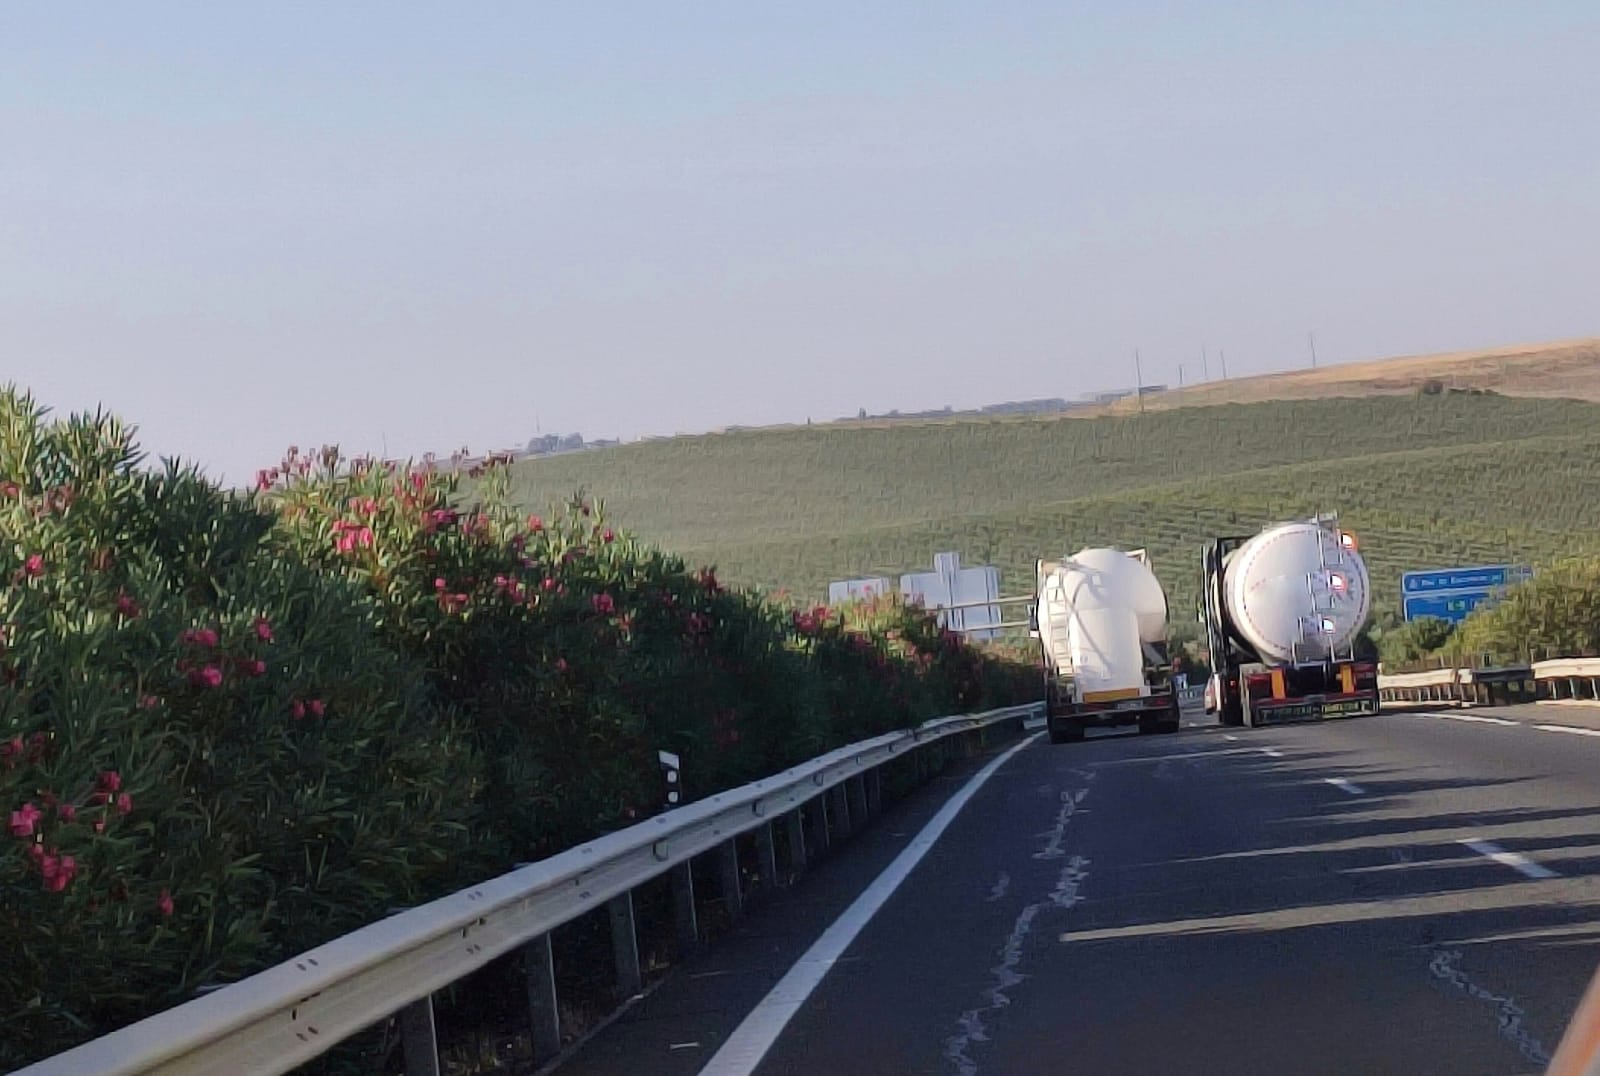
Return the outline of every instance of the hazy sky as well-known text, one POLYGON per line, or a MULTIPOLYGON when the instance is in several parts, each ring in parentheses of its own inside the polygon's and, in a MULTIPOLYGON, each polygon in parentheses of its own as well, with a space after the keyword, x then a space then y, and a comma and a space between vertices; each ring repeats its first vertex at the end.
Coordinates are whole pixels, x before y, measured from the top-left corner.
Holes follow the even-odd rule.
POLYGON ((367 4, 7 4, 0 8, 0 372, 62 410, 105 404, 142 426, 144 444, 242 482, 292 442, 404 454, 511 446, 542 430, 613 437, 1063 394, 1129 385, 1137 346, 1150 382, 1198 377, 1200 347, 1225 348, 1232 374, 1303 365, 1311 329, 1324 362, 1599 333, 1600 4, 1572 2, 947 3, 367 4))

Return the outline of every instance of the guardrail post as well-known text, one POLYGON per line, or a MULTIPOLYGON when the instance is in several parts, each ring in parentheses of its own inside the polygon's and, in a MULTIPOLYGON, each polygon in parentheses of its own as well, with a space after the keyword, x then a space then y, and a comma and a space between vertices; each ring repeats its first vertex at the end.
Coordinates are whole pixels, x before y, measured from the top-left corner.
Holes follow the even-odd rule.
POLYGON ((803 873, 807 864, 807 855, 802 808, 789 813, 786 817, 786 825, 789 867, 793 875, 797 877, 803 873))
POLYGON ((692 867, 691 862, 687 860, 672 869, 671 874, 676 930, 680 951, 686 953, 697 947, 699 939, 692 867))
POLYGON ((816 837, 817 849, 819 853, 826 853, 831 846, 831 837, 828 825, 828 813, 826 801, 827 792, 815 797, 805 805, 805 809, 811 812, 814 833, 816 837))
POLYGON ((828 812, 831 821, 835 822, 839 838, 847 838, 852 830, 852 822, 850 817, 848 800, 844 783, 833 785, 828 792, 828 812))
POLYGON ((864 775, 858 775, 848 780, 846 788, 846 794, 853 823, 859 819, 863 824, 868 816, 864 775))
POLYGON ((873 768, 866 777, 867 808, 869 815, 876 816, 882 811, 882 766, 873 768))
POLYGON ((631 891, 626 891, 608 902, 619 997, 628 998, 640 993, 643 984, 637 942, 635 916, 631 891))
POLYGON ((560 1024, 550 935, 546 933, 523 946, 523 955, 529 1008, 534 1059, 535 1063, 542 1063, 555 1057, 561 1050, 560 1024))
POLYGON ((759 827, 756 833, 758 860, 763 885, 774 888, 779 886, 776 849, 773 824, 769 822, 759 827))
POLYGON ((721 890, 730 920, 735 919, 741 914, 743 905, 740 870, 737 853, 737 847, 735 839, 730 839, 721 845, 718 853, 720 872, 721 890))
POLYGON ((400 1011, 399 1018, 406 1076, 440 1076, 432 996, 428 995, 408 1005, 400 1011))

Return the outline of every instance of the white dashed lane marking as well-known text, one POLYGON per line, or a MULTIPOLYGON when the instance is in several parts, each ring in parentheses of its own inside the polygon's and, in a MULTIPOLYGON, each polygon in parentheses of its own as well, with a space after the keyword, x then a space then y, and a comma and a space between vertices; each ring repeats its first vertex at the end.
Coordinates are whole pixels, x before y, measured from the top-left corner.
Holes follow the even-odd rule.
POLYGON ((1561 725, 1537 724, 1532 727, 1540 731, 1596 737, 1600 737, 1600 730, 1595 730, 1561 725))
POLYGON ((1441 714, 1433 715, 1444 719, 1468 722, 1491 724, 1502 726, 1514 726, 1520 724, 1517 721, 1493 717, 1462 714, 1441 714))
POLYGON ((1460 840, 1461 844, 1483 856, 1503 865, 1512 868, 1530 879, 1548 879, 1558 877, 1557 873, 1517 853, 1508 851, 1491 841, 1479 840, 1460 840))

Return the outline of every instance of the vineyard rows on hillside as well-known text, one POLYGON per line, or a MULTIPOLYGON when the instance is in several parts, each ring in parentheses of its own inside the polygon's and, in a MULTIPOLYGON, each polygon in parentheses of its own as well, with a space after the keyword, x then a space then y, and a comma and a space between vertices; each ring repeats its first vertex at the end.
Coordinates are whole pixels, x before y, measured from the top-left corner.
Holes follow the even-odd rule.
MULTIPOLYGON (((717 550, 765 540, 842 535, 884 526, 1015 512, 1042 504, 1271 468, 1426 449, 1455 449, 1556 436, 1584 436, 1600 429, 1600 406, 1581 402, 1462 396, 1322 400, 1197 408, 1133 417, 911 424, 879 428, 825 427, 756 431, 664 441, 517 464, 513 492, 524 504, 540 505, 564 498, 583 485, 603 498, 614 516, 670 549, 717 550)), ((1351 472, 1346 478, 1363 483, 1379 477, 1351 472)))
POLYGON ((518 470, 517 493, 529 503, 585 484, 648 538, 673 544, 694 560, 717 563, 730 578, 818 598, 833 578, 897 574, 929 565, 934 552, 956 549, 968 563, 996 563, 1008 594, 1029 588, 1034 559, 1094 544, 1148 547, 1171 596, 1176 620, 1192 619, 1199 544, 1213 534, 1251 532, 1263 523, 1333 510, 1358 532, 1373 572, 1376 609, 1399 611, 1399 573, 1413 568, 1508 560, 1540 561, 1600 548, 1600 407, 1581 402, 1448 397, 1318 401, 1201 409, 1119 419, 960 423, 863 430, 784 430, 667 442, 518 470))

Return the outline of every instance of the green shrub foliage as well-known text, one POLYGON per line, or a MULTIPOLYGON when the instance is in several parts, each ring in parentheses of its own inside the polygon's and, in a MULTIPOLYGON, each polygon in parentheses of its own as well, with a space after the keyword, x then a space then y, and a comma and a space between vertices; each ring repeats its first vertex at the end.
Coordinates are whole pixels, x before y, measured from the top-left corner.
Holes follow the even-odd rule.
POLYGON ((691 799, 764 775, 843 743, 938 715, 1019 701, 1037 687, 1030 671, 940 631, 926 613, 894 603, 798 611, 743 593, 609 527, 599 507, 577 498, 541 518, 510 509, 501 467, 472 476, 470 505, 450 473, 293 451, 244 495, 225 492, 188 467, 144 468, 127 426, 103 413, 53 421, 25 393, 0 390, 0 821, 0 915, 9 943, 0 953, 0 1063, 22 1064, 189 998, 200 986, 231 981, 379 917, 632 822, 663 807, 656 750, 678 751, 691 799))

